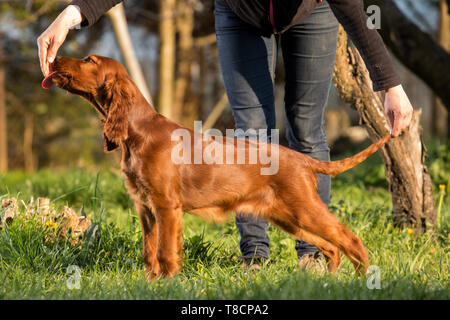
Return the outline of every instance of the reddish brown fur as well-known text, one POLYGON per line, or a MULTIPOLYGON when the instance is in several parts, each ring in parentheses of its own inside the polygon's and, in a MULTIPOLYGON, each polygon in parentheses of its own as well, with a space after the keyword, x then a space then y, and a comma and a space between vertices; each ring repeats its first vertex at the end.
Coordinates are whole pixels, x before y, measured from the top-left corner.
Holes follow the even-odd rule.
MULTIPOLYGON (((388 141, 388 136, 352 158, 334 162, 320 162, 300 153, 280 146, 278 174, 261 176, 260 169, 265 165, 259 164, 176 164, 171 161, 171 151, 178 141, 171 141, 171 133, 181 126, 156 113, 146 101, 121 65, 108 57, 90 56, 88 60, 79 60, 67 58, 58 58, 51 68, 58 73, 52 79, 58 86, 88 99, 105 119, 104 127, 105 149, 110 151, 120 147, 122 154, 121 168, 126 180, 126 186, 134 202, 141 221, 143 234, 143 255, 147 274, 152 278, 162 276, 172 276, 180 270, 180 255, 182 247, 182 212, 188 212, 219 221, 225 220, 229 212, 237 211, 261 216, 295 237, 312 243, 318 247, 328 259, 330 272, 336 270, 340 262, 340 250, 351 260, 357 270, 364 273, 368 264, 368 255, 360 239, 346 228, 328 210, 317 194, 315 173, 336 174, 355 166, 388 141)), ((236 138, 226 141, 236 146, 236 138)), ((203 142, 204 149, 210 142, 203 142)), ((246 146, 252 143, 247 141, 246 146)))

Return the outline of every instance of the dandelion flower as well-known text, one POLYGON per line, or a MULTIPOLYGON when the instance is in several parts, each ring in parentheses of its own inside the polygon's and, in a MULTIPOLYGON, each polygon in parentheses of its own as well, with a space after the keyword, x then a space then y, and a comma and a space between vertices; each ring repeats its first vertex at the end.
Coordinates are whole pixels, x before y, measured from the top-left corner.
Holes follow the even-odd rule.
POLYGON ((57 223, 56 223, 52 221, 47 221, 45 224, 46 227, 51 227, 49 228, 56 229, 58 227, 57 223))
POLYGON ((413 234, 414 230, 410 228, 408 228, 408 231, 407 231, 409 235, 413 234))

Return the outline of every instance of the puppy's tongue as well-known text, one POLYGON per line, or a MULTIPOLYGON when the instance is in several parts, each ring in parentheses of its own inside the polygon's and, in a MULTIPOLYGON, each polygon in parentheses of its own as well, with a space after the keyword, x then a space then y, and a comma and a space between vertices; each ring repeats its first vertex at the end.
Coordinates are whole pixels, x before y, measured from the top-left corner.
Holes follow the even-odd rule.
POLYGON ((44 89, 48 89, 52 87, 53 85, 52 77, 56 74, 56 71, 52 71, 54 72, 49 73, 42 82, 42 86, 44 89))

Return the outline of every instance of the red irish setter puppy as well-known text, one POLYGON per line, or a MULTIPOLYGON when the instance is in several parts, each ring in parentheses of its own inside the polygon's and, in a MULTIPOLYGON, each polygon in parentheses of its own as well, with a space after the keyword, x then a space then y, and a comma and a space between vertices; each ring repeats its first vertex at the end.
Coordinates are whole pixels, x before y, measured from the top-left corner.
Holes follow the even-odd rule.
POLYGON ((50 74, 43 80, 43 86, 48 89, 53 84, 72 93, 80 95, 89 101, 102 117, 104 125, 103 134, 106 152, 120 148, 122 155, 121 168, 126 180, 126 187, 134 202, 141 221, 143 236, 143 255, 148 277, 172 276, 180 270, 182 242, 182 218, 184 211, 217 221, 225 220, 230 212, 259 215, 295 237, 314 244, 327 258, 329 271, 335 271, 340 262, 340 250, 348 257, 360 273, 365 272, 368 265, 368 255, 360 239, 340 223, 321 200, 316 190, 316 174, 320 173, 333 176, 357 165, 387 142, 391 136, 385 137, 353 157, 339 161, 325 162, 319 161, 285 147, 247 140, 230 138, 209 137, 182 127, 154 111, 131 80, 123 66, 115 60, 105 57, 91 55, 82 60, 60 57, 53 63, 50 74), (253 163, 240 162, 237 155, 228 151, 230 146, 239 150, 240 142, 249 158, 251 148, 264 149, 271 156, 276 156, 278 169, 275 174, 262 174, 262 169, 267 168, 267 164, 260 160, 253 163), (200 162, 185 150, 197 151, 208 156, 200 162), (179 150, 180 146, 184 147, 181 158, 187 161, 174 161, 174 150, 179 150), (173 139, 173 132, 181 131, 188 134, 186 139, 173 139), (226 147, 226 151, 221 155, 216 146, 226 147), (196 143, 196 138, 200 137, 200 144, 196 143))

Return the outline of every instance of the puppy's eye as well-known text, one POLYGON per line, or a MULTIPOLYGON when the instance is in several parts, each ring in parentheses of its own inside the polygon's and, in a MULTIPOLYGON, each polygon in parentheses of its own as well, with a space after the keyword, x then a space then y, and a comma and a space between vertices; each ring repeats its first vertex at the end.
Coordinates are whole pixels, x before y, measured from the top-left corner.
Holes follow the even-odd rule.
POLYGON ((87 56, 84 60, 84 62, 91 63, 95 63, 95 62, 92 58, 88 57, 87 56))

